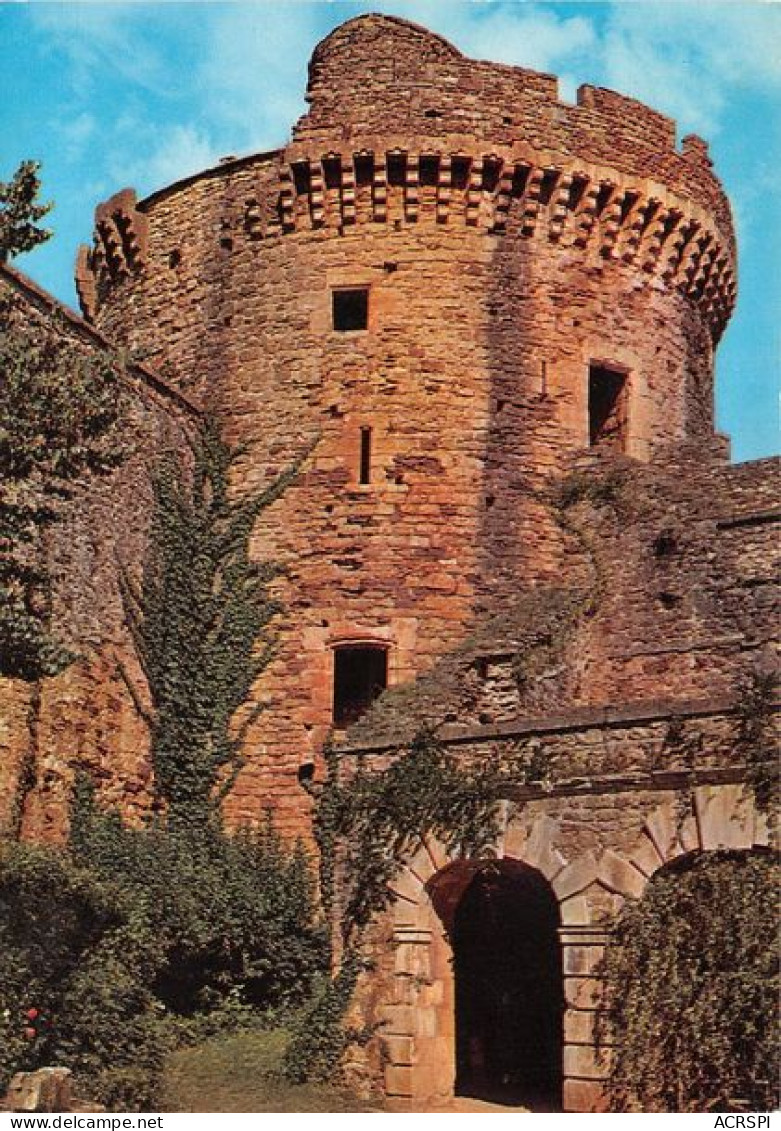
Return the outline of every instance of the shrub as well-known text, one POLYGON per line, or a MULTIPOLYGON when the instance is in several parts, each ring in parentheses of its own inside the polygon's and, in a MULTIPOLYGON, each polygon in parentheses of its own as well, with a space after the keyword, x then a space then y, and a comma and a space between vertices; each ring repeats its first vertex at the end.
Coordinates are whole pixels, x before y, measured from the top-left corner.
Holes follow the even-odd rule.
POLYGON ((270 826, 232 837, 209 826, 199 834, 183 828, 126 829, 115 816, 98 813, 83 786, 74 816, 71 850, 7 845, 0 857, 0 1088, 14 1072, 56 1062, 71 1067, 83 1092, 122 1110, 153 1107, 163 1058, 173 1048, 206 1032, 245 1027, 261 1011, 299 1006, 325 968, 326 936, 315 920, 313 886, 309 862, 303 850, 285 851, 270 826), (29 1009, 38 1011, 33 1023, 27 1015, 29 1009))
POLYGON ((136 915, 124 892, 73 861, 62 850, 11 845, 0 852, 0 950, 4 956, 0 972, 0 1087, 4 1086, 14 1071, 35 1068, 48 1063, 66 1063, 80 1078, 88 1077, 91 1092, 110 1103, 116 1101, 115 1074, 134 1066, 155 1064, 159 1041, 155 1003, 149 984, 163 957, 149 926, 136 915))
POLYGON ((124 828, 116 816, 99 813, 83 792, 74 813, 72 836, 74 856, 106 881, 117 882, 153 933, 165 957, 152 984, 158 1000, 176 1013, 190 1014, 223 1006, 230 995, 238 991, 246 1004, 265 1009, 298 1005, 307 995, 318 972, 323 968, 327 949, 324 929, 316 923, 313 878, 309 860, 302 848, 285 849, 268 820, 258 831, 243 830, 232 837, 210 823, 199 830, 185 825, 159 825, 140 830, 124 828))
POLYGON ((687 868, 662 871, 652 879, 642 900, 626 905, 616 926, 615 945, 608 948, 602 969, 606 985, 597 1020, 600 1040, 615 1039, 608 1090, 613 1110, 684 1112, 708 1110, 772 1110, 778 1102, 776 1069, 778 1047, 777 1000, 779 983, 776 937, 777 862, 767 854, 708 853, 689 859, 687 868))

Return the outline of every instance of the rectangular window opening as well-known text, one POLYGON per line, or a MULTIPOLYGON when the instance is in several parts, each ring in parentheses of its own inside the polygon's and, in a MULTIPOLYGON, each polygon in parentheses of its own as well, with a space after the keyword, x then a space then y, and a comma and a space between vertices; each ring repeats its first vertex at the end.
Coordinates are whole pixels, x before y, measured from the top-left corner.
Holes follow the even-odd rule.
POLYGON ((626 444, 627 406, 627 374, 598 364, 592 364, 589 369, 588 409, 589 413, 589 445, 616 451, 624 451, 626 444))
POLYGON ((333 330, 343 332, 366 330, 368 326, 368 287, 339 289, 332 291, 333 310, 333 330))
POLYGON ((372 428, 367 426, 360 429, 360 450, 359 473, 359 483, 363 485, 370 485, 371 477, 371 462, 372 428))
POLYGON ((346 727, 360 718, 387 686, 387 648, 375 645, 343 645, 334 650, 334 677, 333 722, 338 727, 346 727))

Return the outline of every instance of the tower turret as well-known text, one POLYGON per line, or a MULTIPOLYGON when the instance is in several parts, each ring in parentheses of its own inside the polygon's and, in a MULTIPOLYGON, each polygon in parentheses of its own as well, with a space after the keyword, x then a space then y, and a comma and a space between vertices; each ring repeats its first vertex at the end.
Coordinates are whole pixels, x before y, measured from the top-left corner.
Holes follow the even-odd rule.
POLYGON ((541 488, 578 452, 592 447, 649 462, 683 442, 713 448, 712 354, 732 309, 735 292, 734 238, 728 206, 701 139, 688 137, 678 151, 673 121, 615 92, 585 86, 574 105, 560 101, 552 75, 468 59, 444 39, 402 19, 371 15, 348 21, 317 46, 310 65, 306 112, 285 149, 224 162, 137 202, 127 190, 99 208, 94 246, 80 254, 79 283, 86 313, 109 335, 143 347, 220 412, 229 438, 249 444, 243 486, 258 485, 316 440, 306 473, 265 518, 257 550, 294 563, 286 581, 283 646, 263 694, 273 704, 249 746, 249 764, 234 794, 236 813, 244 816, 272 793, 295 828, 302 810, 294 779, 300 757, 314 757, 332 722, 346 721, 379 686, 411 679, 462 638, 470 621, 515 585, 558 576, 566 559, 566 542, 541 501, 541 488))

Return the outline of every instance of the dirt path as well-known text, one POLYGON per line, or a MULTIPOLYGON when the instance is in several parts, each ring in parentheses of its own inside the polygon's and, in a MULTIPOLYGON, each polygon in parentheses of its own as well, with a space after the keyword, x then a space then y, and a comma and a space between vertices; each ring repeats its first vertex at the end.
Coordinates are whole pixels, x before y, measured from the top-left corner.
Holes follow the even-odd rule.
POLYGON ((454 1113, 519 1114, 528 1113, 529 1109, 519 1106, 505 1106, 467 1097, 457 1096, 439 1103, 435 1102, 424 1106, 404 1107, 404 1111, 413 1111, 417 1113, 454 1113))

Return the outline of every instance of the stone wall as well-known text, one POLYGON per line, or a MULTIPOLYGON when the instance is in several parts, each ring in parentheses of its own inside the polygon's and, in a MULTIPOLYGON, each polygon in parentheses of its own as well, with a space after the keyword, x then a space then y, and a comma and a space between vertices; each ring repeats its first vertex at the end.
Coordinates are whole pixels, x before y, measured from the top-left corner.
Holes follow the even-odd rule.
MULTIPOLYGON (((377 1034, 367 1047, 354 1051, 347 1066, 355 1085, 384 1092, 397 1106, 415 1111, 453 1094, 456 1059, 456 1000, 451 922, 460 898, 480 867, 500 870, 519 865, 545 881, 557 900, 564 1003, 562 1062, 564 1111, 597 1111, 605 1104, 602 1086, 607 1066, 595 1050, 594 1018, 599 994, 599 961, 609 940, 611 924, 626 899, 640 899, 649 879, 662 868, 695 852, 765 850, 771 838, 767 819, 742 781, 746 769, 734 755, 739 719, 732 702, 687 703, 677 701, 613 711, 585 711, 458 732, 453 728, 442 735, 446 750, 460 760, 489 757, 495 765, 513 766, 533 742, 548 762, 552 779, 543 785, 508 788, 497 840, 481 860, 458 857, 429 835, 423 836, 391 883, 392 906, 373 923, 366 945, 374 966, 360 984, 349 1020, 356 1026, 377 1026, 377 1034), (693 762, 671 738, 681 735, 680 723, 696 751, 693 762)), ((367 755, 379 770, 388 754, 367 755)), ((345 754, 344 768, 349 771, 351 755, 345 754)))
MULTIPOLYGON (((146 691, 125 626, 118 582, 120 569, 137 576, 142 561, 152 498, 150 476, 163 449, 186 450, 186 433, 196 424, 199 412, 192 401, 141 365, 128 365, 123 375, 128 409, 121 431, 126 454, 123 464, 108 476, 95 477, 78 484, 61 522, 52 527, 48 537, 48 566, 53 583, 53 632, 78 658, 61 675, 33 684, 20 680, 0 679, 0 822, 21 818, 21 833, 33 839, 60 839, 65 832, 70 791, 77 769, 90 771, 103 801, 134 818, 147 808, 151 797, 148 733, 135 708, 120 667, 129 675, 143 700, 146 691)), ((112 349, 102 336, 12 268, 4 267, 0 276, 3 288, 15 296, 18 316, 28 324, 59 335, 66 344, 87 353, 112 349)))

